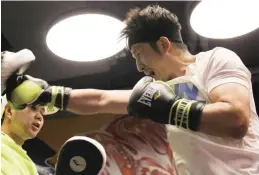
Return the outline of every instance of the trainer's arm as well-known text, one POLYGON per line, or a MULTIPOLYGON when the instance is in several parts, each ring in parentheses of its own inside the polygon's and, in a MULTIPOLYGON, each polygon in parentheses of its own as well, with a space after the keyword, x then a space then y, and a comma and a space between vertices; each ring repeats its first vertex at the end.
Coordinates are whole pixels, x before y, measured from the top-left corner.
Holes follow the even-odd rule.
POLYGON ((99 113, 104 113, 123 114, 127 114, 127 107, 129 99, 131 92, 131 90, 106 90, 86 89, 80 89, 76 90, 72 90, 71 94, 70 95, 67 110, 75 113, 83 115, 87 115, 99 113))
POLYGON ((239 84, 235 83, 226 83, 228 84, 221 85, 215 88, 210 92, 209 96, 212 103, 205 105, 201 119, 200 131, 208 134, 217 136, 222 137, 230 137, 238 139, 243 138, 246 134, 248 129, 249 123, 249 116, 250 112, 249 101, 250 99, 249 94, 249 90, 245 87, 239 84))

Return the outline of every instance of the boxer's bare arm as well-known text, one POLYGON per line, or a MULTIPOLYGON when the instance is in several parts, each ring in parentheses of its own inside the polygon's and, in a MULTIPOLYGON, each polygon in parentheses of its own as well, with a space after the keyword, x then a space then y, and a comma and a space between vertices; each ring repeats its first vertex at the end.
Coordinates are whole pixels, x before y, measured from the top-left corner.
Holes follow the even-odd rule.
POLYGON ((232 137, 236 139, 242 139, 247 133, 249 125, 250 111, 250 98, 249 89, 246 87, 237 83, 225 83, 227 84, 220 85, 216 87, 210 92, 209 97, 212 103, 205 105, 201 119, 200 131, 207 134, 222 137, 232 137))
POLYGON ((83 115, 87 115, 99 113, 104 113, 123 114, 127 114, 127 107, 130 95, 131 95, 131 90, 107 90, 85 89, 80 89, 78 90, 72 90, 69 100, 67 109, 68 111, 83 115))

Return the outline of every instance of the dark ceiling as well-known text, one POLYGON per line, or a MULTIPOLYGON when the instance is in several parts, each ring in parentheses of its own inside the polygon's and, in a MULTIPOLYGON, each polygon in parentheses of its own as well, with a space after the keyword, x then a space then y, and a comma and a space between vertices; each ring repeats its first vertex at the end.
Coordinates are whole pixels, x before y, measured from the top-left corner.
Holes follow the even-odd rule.
POLYGON ((189 49, 193 54, 219 46, 225 47, 234 51, 239 55, 251 71, 253 75, 254 89, 256 89, 255 96, 255 100, 259 99, 259 82, 259 51, 258 47, 259 39, 259 29, 241 37, 225 40, 214 40, 201 37, 194 32, 191 28, 189 22, 190 15, 192 10, 199 1, 164 1, 166 2, 159 1, 155 2, 149 1, 92 1, 43 1, 39 2, 35 1, 21 1, 17 2, 9 1, 2 1, 2 14, 1 28, 2 36, 2 50, 10 50, 17 51, 24 48, 28 48, 32 50, 36 57, 36 62, 28 69, 28 74, 37 77, 42 78, 54 84, 69 86, 75 88, 119 89, 132 87, 143 75, 137 72, 134 61, 129 53, 125 50, 114 56, 105 60, 87 63, 78 62, 74 62, 62 59, 58 57, 48 50, 45 41, 46 33, 53 23, 71 14, 86 12, 95 12, 109 14, 121 20, 123 20, 128 10, 137 6, 142 7, 151 4, 158 4, 172 11, 178 16, 183 29, 182 32, 183 38, 189 49))

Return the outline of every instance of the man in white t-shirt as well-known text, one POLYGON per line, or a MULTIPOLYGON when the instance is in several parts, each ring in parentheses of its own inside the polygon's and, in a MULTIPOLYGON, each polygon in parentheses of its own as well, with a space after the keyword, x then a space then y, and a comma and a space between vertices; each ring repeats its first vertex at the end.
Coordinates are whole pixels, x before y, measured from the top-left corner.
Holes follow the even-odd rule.
MULTIPOLYGON (((212 50, 194 55, 190 54, 181 37, 181 27, 176 16, 167 10, 158 6, 149 6, 143 9, 134 9, 129 12, 126 21, 126 26, 122 32, 122 36, 128 38, 128 46, 133 56, 136 60, 137 69, 147 75, 138 82, 132 90, 126 91, 107 91, 91 89, 71 90, 70 88, 53 86, 44 86, 40 83, 28 77, 24 79, 37 83, 42 88, 43 92, 34 91, 38 98, 22 99, 18 102, 13 99, 9 100, 18 105, 27 104, 51 104, 61 109, 81 114, 108 113, 128 114, 142 118, 149 118, 157 122, 167 124, 168 136, 180 174, 193 175, 259 175, 259 121, 256 111, 252 91, 251 74, 236 54, 228 49, 217 47, 212 50)), ((15 82, 18 89, 24 82, 15 82)))

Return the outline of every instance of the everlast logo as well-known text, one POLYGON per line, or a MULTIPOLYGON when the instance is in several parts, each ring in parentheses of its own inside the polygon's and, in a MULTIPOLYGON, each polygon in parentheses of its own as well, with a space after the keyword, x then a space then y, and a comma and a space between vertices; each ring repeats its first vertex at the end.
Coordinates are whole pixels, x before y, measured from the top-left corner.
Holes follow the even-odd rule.
POLYGON ((152 99, 155 94, 157 90, 158 89, 151 88, 151 87, 147 89, 142 95, 138 101, 138 102, 148 106, 151 107, 151 103, 152 99))

